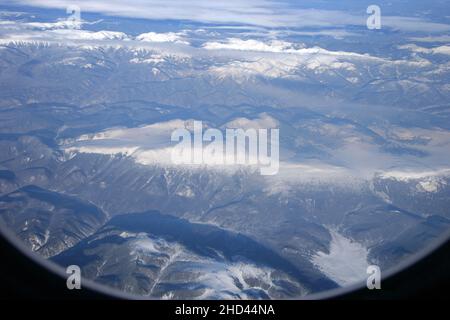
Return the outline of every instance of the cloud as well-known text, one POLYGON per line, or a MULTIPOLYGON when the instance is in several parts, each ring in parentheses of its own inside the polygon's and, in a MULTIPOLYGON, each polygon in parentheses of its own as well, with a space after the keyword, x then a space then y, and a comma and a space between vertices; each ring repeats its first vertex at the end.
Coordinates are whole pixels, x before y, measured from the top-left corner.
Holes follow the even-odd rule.
POLYGON ((290 35, 294 35, 311 37, 324 36, 332 37, 338 39, 343 39, 343 38, 356 36, 359 34, 350 32, 340 29, 322 29, 324 30, 314 31, 291 31, 287 33, 290 35))
POLYGON ((444 36, 434 36, 420 37, 416 37, 410 38, 411 41, 422 42, 426 43, 441 42, 445 42, 450 43, 450 36, 446 35, 442 35, 444 36))
POLYGON ((63 20, 61 19, 54 22, 32 22, 8 20, 0 21, 0 24, 3 29, 0 35, 5 40, 9 39, 13 41, 17 41, 50 40, 54 41, 69 40, 91 40, 95 41, 104 40, 130 40, 129 36, 122 32, 110 31, 94 31, 82 30, 82 26, 86 24, 95 24, 99 21, 92 22, 68 20, 63 20))
MULTIPOLYGON (((229 172, 233 172, 244 167, 254 171, 257 167, 254 164, 248 163, 241 165, 230 165, 216 162, 224 156, 205 153, 203 149, 196 149, 193 145, 192 152, 202 153, 203 159, 203 164, 196 165, 192 164, 177 163, 172 160, 176 145, 171 139, 172 133, 178 129, 188 129, 192 130, 193 120, 184 120, 176 119, 166 122, 157 123, 137 128, 118 128, 108 130, 94 134, 80 136, 75 142, 64 146, 65 153, 70 157, 78 153, 114 155, 125 155, 133 158, 136 163, 149 166, 160 166, 172 168, 177 168, 197 170, 201 170, 207 167, 218 171, 229 172)), ((266 123, 271 124, 270 120, 266 115, 260 119, 256 119, 255 124, 247 119, 247 125, 263 125, 266 123)), ((245 154, 240 153, 243 149, 238 149, 235 154, 245 158, 245 154)), ((245 122, 241 118, 236 121, 245 122)))
MULTIPOLYGON (((190 0, 188 6, 184 0, 131 0, 127 1, 117 0, 80 0, 76 2, 84 12, 96 12, 109 15, 162 20, 186 20, 207 23, 226 24, 249 25, 269 27, 324 27, 333 28, 347 26, 358 26, 365 27, 367 16, 364 9, 360 14, 351 14, 347 12, 335 10, 311 9, 303 9, 293 6, 290 1, 262 0, 234 0, 222 1, 190 0)), ((430 22, 414 17, 383 16, 383 25, 387 27, 405 31, 439 32, 450 31, 450 25, 430 22)), ((57 0, 44 2, 36 0, 12 0, 8 3, 24 4, 41 7, 66 9, 74 1, 64 0, 57 0)))
MULTIPOLYGON (((189 1, 189 5, 186 5, 186 1, 178 0, 151 0, 147 1, 137 0, 131 0, 126 2, 117 0, 89 0, 81 0, 76 3, 81 8, 82 12, 98 12, 110 15, 142 18, 162 20, 188 20, 204 22, 232 23, 271 26, 279 25, 279 19, 284 20, 283 17, 279 18, 274 13, 274 8, 283 3, 267 0, 249 0, 245 1, 237 0, 229 0, 225 2, 198 0, 189 1)), ((31 5, 38 7, 57 8, 64 9, 73 4, 73 1, 63 0, 58 0, 45 2, 33 0, 14 0, 9 2, 31 5)))
POLYGON ((0 13, 0 24, 3 28, 12 29, 16 29, 18 28, 30 30, 39 30, 43 31, 48 30, 71 29, 81 29, 85 25, 93 25, 103 21, 101 20, 90 22, 82 20, 68 19, 70 18, 65 19, 61 18, 51 22, 35 22, 37 21, 30 22, 25 20, 29 17, 24 13, 18 13, 12 12, 4 11, 0 13))
POLYGON ((382 17, 382 25, 390 28, 407 32, 422 32, 426 33, 441 32, 446 32, 450 31, 450 25, 446 24, 432 22, 424 20, 420 18, 413 17, 391 16, 382 17))
POLYGON ((47 30, 68 29, 80 29, 83 24, 84 23, 80 21, 68 20, 60 20, 56 22, 33 22, 23 23, 23 27, 27 27, 30 29, 47 30))
POLYGON ((53 42, 78 41, 96 41, 113 40, 122 41, 131 39, 124 33, 111 31, 100 31, 96 32, 92 31, 73 29, 56 29, 40 31, 25 31, 22 29, 18 28, 16 32, 12 33, 3 33, 0 38, 2 43, 17 42, 29 43, 44 42, 50 41, 53 42))

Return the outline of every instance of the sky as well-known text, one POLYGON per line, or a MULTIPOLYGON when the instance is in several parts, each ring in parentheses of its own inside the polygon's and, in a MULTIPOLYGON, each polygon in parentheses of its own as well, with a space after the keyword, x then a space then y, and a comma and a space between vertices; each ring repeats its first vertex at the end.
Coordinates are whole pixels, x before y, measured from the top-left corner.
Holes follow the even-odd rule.
MULTIPOLYGON (((270 28, 291 27, 321 27, 332 28, 348 26, 364 26, 368 16, 366 12, 368 1, 345 1, 348 5, 344 8, 340 2, 326 1, 315 2, 309 1, 298 2, 282 0, 231 0, 223 1, 197 0, 126 0, 80 0, 76 1, 60 0, 39 1, 35 0, 7 0, 5 4, 27 5, 52 8, 65 9, 74 4, 79 6, 82 12, 93 12, 116 16, 165 20, 169 19, 178 20, 189 20, 204 23, 247 25, 260 26, 270 28)), ((404 31, 445 32, 450 31, 450 19, 444 15, 437 23, 429 12, 415 12, 411 5, 405 4, 404 10, 398 10, 393 13, 392 7, 387 1, 378 1, 382 9, 382 13, 386 11, 383 21, 385 26, 404 31)), ((441 1, 435 0, 427 3, 438 3, 441 1)), ((407 3, 415 3, 414 0, 407 3)))

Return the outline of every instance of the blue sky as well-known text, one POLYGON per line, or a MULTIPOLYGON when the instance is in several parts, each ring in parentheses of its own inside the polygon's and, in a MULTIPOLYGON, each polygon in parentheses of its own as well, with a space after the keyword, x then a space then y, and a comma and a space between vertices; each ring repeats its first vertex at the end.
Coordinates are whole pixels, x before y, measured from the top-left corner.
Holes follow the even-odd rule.
MULTIPOLYGON (((80 0, 76 1, 60 0, 45 1, 33 0, 10 0, 5 3, 63 9, 74 4, 79 6, 82 12, 94 12, 108 15, 159 20, 189 20, 202 23, 252 25, 273 28, 284 27, 295 28, 312 27, 335 28, 350 26, 364 26, 367 18, 366 7, 374 1, 361 0, 337 1, 295 1, 273 0, 232 0, 222 1, 200 0, 98 0, 80 0)), ((441 9, 449 6, 440 0, 428 1, 426 6, 420 1, 398 1, 393 3, 384 0, 377 1, 383 10, 385 26, 408 32, 450 32, 450 16, 441 9), (442 12, 441 16, 436 16, 438 12, 442 12)))

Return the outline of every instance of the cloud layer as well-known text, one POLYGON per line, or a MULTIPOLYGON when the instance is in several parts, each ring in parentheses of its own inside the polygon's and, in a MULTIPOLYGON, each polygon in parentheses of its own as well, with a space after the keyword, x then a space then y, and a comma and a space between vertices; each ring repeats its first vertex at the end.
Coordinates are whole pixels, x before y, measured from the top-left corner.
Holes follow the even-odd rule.
MULTIPOLYGON (((360 14, 335 10, 311 9, 304 9, 296 7, 290 1, 260 0, 235 0, 221 1, 191 0, 188 6, 184 0, 131 0, 127 1, 117 0, 78 0, 77 5, 85 12, 96 12, 109 15, 164 20, 186 20, 207 23, 246 25, 252 25, 272 28, 289 27, 299 28, 304 27, 323 27, 332 28, 350 26, 364 26, 368 17, 363 7, 360 14)), ((383 25, 390 28, 406 31, 441 32, 450 31, 450 25, 426 21, 416 17, 386 16, 383 20, 383 25)), ((35 0, 12 0, 8 3, 30 5, 32 6, 65 9, 72 5, 74 1, 62 0, 48 1, 44 2, 35 0)))

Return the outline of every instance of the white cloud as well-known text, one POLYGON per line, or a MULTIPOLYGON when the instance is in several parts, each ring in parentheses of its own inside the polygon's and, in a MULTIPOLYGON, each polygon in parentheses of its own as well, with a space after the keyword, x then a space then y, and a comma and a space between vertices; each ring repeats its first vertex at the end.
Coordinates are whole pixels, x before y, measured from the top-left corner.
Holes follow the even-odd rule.
POLYGON ((88 40, 92 41, 107 40, 130 40, 129 36, 122 32, 110 31, 91 31, 81 29, 84 24, 94 24, 98 22, 90 22, 63 20, 59 20, 55 22, 35 22, 13 21, 6 21, 1 21, 1 25, 6 28, 3 31, 2 37, 4 43, 8 38, 12 41, 22 41, 26 42, 31 41, 51 41, 78 40, 88 40))
POLYGON ((441 32, 446 32, 450 31, 450 25, 446 24, 432 22, 424 20, 420 18, 413 17, 393 16, 383 16, 382 20, 382 24, 387 27, 398 30, 409 32, 422 32, 426 33, 441 32))
MULTIPOLYGON (((333 28, 351 25, 365 27, 367 17, 363 11, 360 15, 334 10, 310 9, 301 9, 293 6, 287 1, 263 0, 235 0, 221 1, 191 0, 188 4, 183 0, 130 0, 125 2, 120 0, 80 0, 76 2, 84 12, 98 12, 110 15, 152 19, 159 20, 187 20, 210 23, 251 25, 269 27, 326 27, 333 28)), ((383 16, 383 26, 405 31, 440 32, 450 31, 450 26, 445 24, 429 22, 415 17, 383 16)), ((66 0, 59 0, 44 2, 36 0, 12 0, 13 3, 33 5, 33 6, 65 9, 74 2, 66 0)))
POLYGON ((95 32, 83 30, 61 29, 49 30, 42 32, 25 33, 21 32, 5 35, 3 37, 0 41, 3 44, 15 43, 16 44, 43 44, 48 45, 57 42, 65 43, 67 41, 80 41, 80 46, 83 41, 103 41, 108 40, 113 41, 120 41, 129 40, 129 37, 125 34, 121 32, 103 31, 95 32))
POLYGON ((323 29, 325 30, 313 31, 290 31, 286 33, 289 35, 294 35, 311 37, 324 36, 332 37, 338 39, 343 39, 343 38, 356 36, 358 35, 357 33, 353 33, 342 29, 323 29))
POLYGON ((189 44, 184 38, 182 32, 176 33, 171 32, 167 33, 159 33, 151 32, 142 34, 134 38, 122 32, 116 31, 92 31, 82 29, 83 25, 88 24, 94 24, 98 22, 79 22, 67 20, 59 20, 55 22, 27 22, 23 21, 3 20, 0 24, 3 28, 3 38, 7 38, 18 41, 37 40, 47 41, 82 40, 94 41, 107 40, 135 40, 144 43, 166 43, 189 44))
MULTIPOLYGON (((302 71, 311 71, 316 74, 323 73, 328 73, 336 75, 335 71, 339 71, 339 76, 352 84, 360 83, 361 77, 360 65, 383 65, 387 67, 402 66, 418 68, 425 68, 430 66, 431 62, 419 56, 409 60, 392 60, 388 58, 372 56, 368 54, 345 51, 333 51, 318 47, 303 47, 305 45, 276 40, 265 41, 250 39, 229 38, 222 41, 212 41, 204 43, 203 48, 218 55, 233 57, 226 63, 212 65, 209 70, 220 79, 231 78, 238 82, 248 81, 256 76, 268 78, 277 78, 302 79, 302 71)), ((436 53, 445 53, 445 47, 436 49, 436 53)))
POLYGON ((31 22, 25 23, 22 25, 31 29, 47 30, 64 29, 80 29, 83 24, 84 23, 80 21, 62 20, 58 20, 60 21, 52 22, 31 22))
POLYGON ((149 56, 151 57, 143 58, 134 58, 130 60, 130 63, 137 64, 149 64, 156 65, 165 62, 166 60, 163 55, 157 54, 153 54, 149 56))
POLYGON ((294 74, 299 65, 298 59, 291 57, 282 60, 275 57, 273 58, 262 58, 255 61, 241 61, 237 60, 226 64, 222 66, 213 66, 208 70, 219 79, 231 78, 238 82, 244 82, 256 76, 263 76, 269 78, 277 78, 288 77, 294 74))
POLYGON ((427 43, 427 42, 431 43, 436 42, 445 42, 450 43, 450 36, 446 35, 441 35, 443 36, 434 36, 420 37, 416 37, 410 38, 411 41, 422 42, 427 43))
MULTIPOLYGON (((93 25, 101 22, 101 20, 97 21, 89 22, 81 20, 65 19, 59 19, 53 22, 28 22, 23 19, 20 20, 4 20, 0 21, 0 24, 6 27, 13 28, 18 29, 16 28, 31 30, 42 30, 40 31, 48 30, 71 29, 81 29, 85 25, 93 25)), ((11 18, 11 15, 5 15, 6 17, 11 18)))

